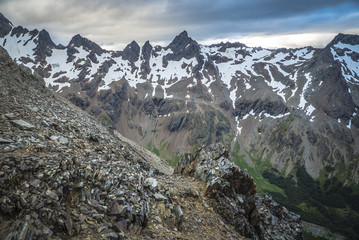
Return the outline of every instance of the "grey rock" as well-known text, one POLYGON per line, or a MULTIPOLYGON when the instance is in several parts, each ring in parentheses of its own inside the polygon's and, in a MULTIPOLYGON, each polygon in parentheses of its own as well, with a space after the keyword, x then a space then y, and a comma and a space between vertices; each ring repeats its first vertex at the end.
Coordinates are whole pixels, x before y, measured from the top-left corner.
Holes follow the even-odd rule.
POLYGON ((16 115, 13 113, 8 113, 3 115, 8 119, 12 120, 16 119, 16 115))
POLYGON ((35 126, 23 120, 11 120, 11 123, 15 126, 21 128, 19 129, 28 130, 32 130, 36 127, 35 126))
POLYGON ((155 191, 157 189, 158 185, 157 180, 154 178, 146 178, 144 182, 144 186, 152 190, 153 191, 155 191))
POLYGON ((40 122, 40 124, 46 127, 50 127, 50 124, 48 123, 44 120, 40 122))
POLYGON ((123 210, 123 206, 118 204, 117 201, 115 201, 109 213, 111 215, 119 215, 121 214, 123 210))
POLYGON ((58 196, 54 191, 48 190, 44 193, 52 199, 56 201, 58 200, 58 196))
POLYGON ((154 197, 156 201, 165 201, 168 199, 166 197, 159 193, 156 193, 152 196, 154 197))
POLYGON ((31 183, 30 181, 30 185, 34 187, 34 188, 38 188, 40 186, 41 182, 42 181, 38 179, 34 179, 31 183))
POLYGON ((6 144, 13 143, 13 141, 11 140, 5 139, 0 137, 0 144, 6 144))
POLYGON ((114 229, 118 232, 126 232, 128 227, 128 221, 127 219, 125 220, 119 221, 115 223, 113 227, 114 227, 114 229))
POLYGON ((177 218, 182 218, 183 216, 183 212, 180 205, 175 205, 174 210, 173 208, 174 213, 177 218))
POLYGON ((58 136, 54 135, 55 136, 51 136, 50 139, 54 141, 58 142, 65 145, 69 143, 69 142, 68 138, 62 136, 58 136))
POLYGON ((5 233, 3 234, 2 235, 2 239, 33 239, 35 232, 36 231, 33 225, 28 223, 29 222, 18 220, 16 220, 16 221, 5 229, 5 233))

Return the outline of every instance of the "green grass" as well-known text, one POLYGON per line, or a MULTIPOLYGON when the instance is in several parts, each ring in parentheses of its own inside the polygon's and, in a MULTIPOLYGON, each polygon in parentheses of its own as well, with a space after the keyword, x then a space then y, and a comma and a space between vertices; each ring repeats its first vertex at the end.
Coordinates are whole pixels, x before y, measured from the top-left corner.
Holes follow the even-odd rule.
POLYGON ((358 204, 359 196, 352 193, 351 189, 347 187, 343 187, 342 183, 336 178, 326 179, 322 189, 321 184, 318 180, 314 180, 306 171, 304 167, 300 167, 295 174, 297 181, 294 181, 294 177, 290 176, 285 178, 269 171, 264 172, 263 176, 268 179, 270 183, 277 185, 285 190, 286 196, 282 195, 277 192, 271 192, 271 194, 275 200, 289 208, 291 210, 301 215, 303 220, 327 227, 333 231, 342 233, 354 239, 359 238, 359 230, 356 225, 359 221, 358 204))
POLYGON ((251 154, 247 153, 249 157, 250 157, 254 164, 254 166, 250 166, 245 160, 245 155, 239 155, 240 146, 239 143, 236 143, 232 152, 232 161, 237 164, 240 168, 246 168, 250 174, 254 179, 256 184, 256 189, 258 193, 262 193, 263 194, 269 192, 277 192, 281 194, 285 194, 283 190, 277 186, 272 184, 266 179, 262 176, 262 172, 267 169, 271 169, 271 166, 268 159, 268 161, 261 161, 260 157, 253 157, 251 154))
POLYGON ((105 125, 110 125, 112 121, 110 117, 105 113, 104 112, 101 116, 100 121, 105 125))
POLYGON ((162 140, 159 145, 160 146, 155 146, 152 142, 152 140, 151 140, 147 143, 146 148, 147 149, 151 151, 158 156, 168 162, 170 166, 175 167, 178 163, 180 159, 182 156, 182 154, 176 153, 171 153, 168 151, 169 143, 169 142, 162 140))
MULTIPOLYGON (((288 176, 284 176, 285 169, 281 172, 274 170, 270 162, 270 154, 263 158, 265 149, 257 154, 254 151, 246 152, 246 155, 239 155, 240 146, 237 142, 232 151, 232 160, 242 168, 247 168, 249 172, 254 179, 257 186, 257 193, 268 193, 278 202, 294 212, 301 215, 302 219, 328 228, 335 232, 341 233, 352 239, 359 239, 359 228, 356 226, 359 221, 359 196, 357 192, 358 184, 351 188, 351 185, 343 186, 341 177, 345 174, 340 174, 348 170, 343 166, 328 167, 323 168, 318 179, 313 179, 299 163, 303 152, 298 152, 298 163, 288 176), (334 177, 327 179, 332 172, 338 172, 340 177, 334 177), (245 159, 248 155, 254 166, 250 166, 245 159)), ((286 123, 279 127, 278 133, 285 130, 290 121, 286 121, 286 123)), ((308 234, 306 234, 307 239, 321 239, 320 237, 308 234)))

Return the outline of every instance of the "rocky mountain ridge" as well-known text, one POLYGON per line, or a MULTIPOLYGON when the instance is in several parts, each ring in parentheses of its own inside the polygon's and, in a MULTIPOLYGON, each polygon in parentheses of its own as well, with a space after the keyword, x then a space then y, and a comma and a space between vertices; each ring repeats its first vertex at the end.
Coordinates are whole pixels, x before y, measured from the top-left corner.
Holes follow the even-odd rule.
MULTIPOLYGON (((101 124, 94 118, 79 109, 63 98, 47 89, 40 80, 31 75, 26 68, 20 68, 10 58, 4 49, 0 47, 0 122, 0 235, 1 239, 99 239, 245 239, 249 236, 253 239, 270 239, 265 232, 273 228, 288 239, 302 239, 302 225, 298 218, 287 215, 274 223, 267 224, 272 219, 277 217, 266 211, 252 218, 256 225, 261 226, 260 231, 248 225, 250 232, 239 232, 237 227, 217 213, 217 206, 212 206, 205 192, 206 187, 200 181, 184 176, 172 175, 172 169, 165 162, 146 150, 125 139, 116 131, 101 124)), ((250 192, 242 199, 254 198, 255 186, 251 177, 247 175, 237 180, 252 183, 250 192)), ((276 203, 266 200, 267 205, 257 202, 253 210, 271 206, 277 207, 276 203)), ((223 155, 223 148, 214 146, 208 156, 223 155)), ((247 214, 241 219, 249 222, 247 214)), ((234 181, 237 176, 225 177, 234 181)), ((218 159, 207 159, 212 162, 218 159)), ((208 154, 202 150, 200 154, 208 154)))

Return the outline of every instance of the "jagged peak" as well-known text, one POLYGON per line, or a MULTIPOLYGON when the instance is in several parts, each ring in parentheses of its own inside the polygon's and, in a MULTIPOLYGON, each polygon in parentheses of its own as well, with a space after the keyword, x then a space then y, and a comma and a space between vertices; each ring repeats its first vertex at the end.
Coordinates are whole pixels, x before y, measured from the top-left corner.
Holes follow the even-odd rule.
MULTIPOLYGON (((146 41, 144 45, 142 47, 142 56, 145 61, 149 61, 151 54, 151 52, 153 48, 149 41, 146 41)), ((148 67, 148 72, 149 70, 149 65, 148 67)))
POLYGON ((185 30, 179 34, 179 36, 184 37, 188 37, 188 34, 186 30, 185 30))
MULTIPOLYGON (((28 33, 29 31, 28 29, 21 26, 17 26, 17 27, 12 28, 10 35, 12 36, 16 35, 18 37, 19 35, 28 33)), ((38 31, 36 28, 35 30, 35 35, 39 34, 38 33, 38 31)))
POLYGON ((39 32, 38 36, 38 40, 40 44, 44 44, 50 47, 56 47, 56 45, 52 40, 49 33, 44 29, 43 29, 39 32))
POLYGON ((72 46, 73 45, 78 47, 88 40, 89 39, 87 39, 83 37, 79 34, 75 34, 77 35, 73 36, 69 43, 69 46, 72 46))
POLYGON ((174 38, 174 40, 166 47, 171 49, 174 51, 186 48, 189 44, 194 44, 198 45, 198 43, 196 41, 189 37, 187 31, 184 31, 182 32, 174 38))
POLYGON ((330 47, 340 42, 345 44, 358 45, 359 43, 359 35, 351 34, 347 34, 339 33, 339 34, 335 36, 333 40, 329 43, 327 47, 330 47))
POLYGON ((12 21, 9 21, 1 12, 0 15, 0 26, 3 22, 4 23, 8 24, 12 26, 14 25, 10 22, 12 21))
POLYGON ((13 27, 13 25, 1 12, 0 14, 0 36, 1 38, 4 37, 9 34, 13 27))
POLYGON ((146 48, 146 47, 151 46, 152 48, 152 45, 151 45, 149 40, 148 40, 144 43, 143 47, 146 48))
POLYGON ((102 49, 99 45, 92 41, 84 37, 79 34, 75 34, 77 35, 73 36, 67 47, 67 48, 74 47, 79 47, 81 46, 90 51, 92 51, 99 55, 100 55, 104 52, 106 52, 106 50, 102 49))
POLYGON ((123 51, 123 59, 128 60, 132 62, 136 62, 139 58, 140 52, 140 47, 136 41, 132 41, 131 43, 127 45, 125 49, 123 51))
POLYGON ((135 47, 136 48, 140 48, 139 44, 138 44, 134 39, 131 43, 126 46, 126 48, 131 48, 135 47))

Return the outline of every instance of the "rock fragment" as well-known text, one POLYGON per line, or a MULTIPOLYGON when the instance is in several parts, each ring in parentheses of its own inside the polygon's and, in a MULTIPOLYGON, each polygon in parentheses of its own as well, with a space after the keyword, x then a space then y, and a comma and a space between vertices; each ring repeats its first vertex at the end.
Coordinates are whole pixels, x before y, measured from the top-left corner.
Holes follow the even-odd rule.
POLYGON ((28 130, 32 130, 36 127, 35 126, 23 120, 11 120, 11 123, 15 126, 21 128, 19 129, 28 130))

